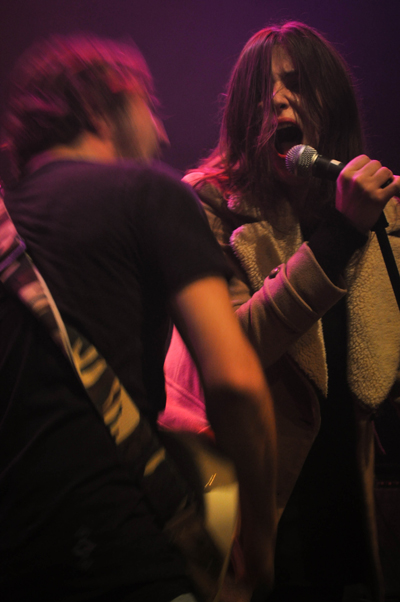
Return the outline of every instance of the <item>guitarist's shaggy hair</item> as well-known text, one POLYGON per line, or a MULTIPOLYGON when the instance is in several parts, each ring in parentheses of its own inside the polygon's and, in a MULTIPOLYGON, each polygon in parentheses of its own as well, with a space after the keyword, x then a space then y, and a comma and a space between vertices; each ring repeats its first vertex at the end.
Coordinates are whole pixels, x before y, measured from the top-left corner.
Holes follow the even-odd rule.
POLYGON ((18 179, 21 175, 26 164, 33 155, 45 151, 58 144, 69 144, 84 131, 96 132, 96 117, 116 118, 120 112, 125 110, 126 93, 137 92, 149 98, 153 98, 153 82, 144 58, 133 44, 123 44, 90 36, 81 35, 73 37, 54 36, 35 45, 22 56, 13 72, 4 124, 5 143, 2 148, 9 152, 13 176, 18 179))

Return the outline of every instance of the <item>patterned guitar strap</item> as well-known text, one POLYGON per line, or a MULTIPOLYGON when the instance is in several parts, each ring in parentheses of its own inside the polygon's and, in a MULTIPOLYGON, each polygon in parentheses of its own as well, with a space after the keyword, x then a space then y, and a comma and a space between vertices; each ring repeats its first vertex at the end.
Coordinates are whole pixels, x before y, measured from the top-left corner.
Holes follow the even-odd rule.
POLYGON ((2 295, 8 293, 18 298, 43 325, 68 359, 91 401, 102 418, 116 444, 121 459, 137 479, 139 474, 139 485, 158 522, 170 539, 183 553, 197 588, 196 594, 204 601, 215 600, 215 586, 221 570, 221 556, 205 528, 198 505, 184 480, 167 454, 157 435, 106 362, 91 343, 73 328, 64 324, 47 285, 26 251, 26 245, 17 232, 0 195, 0 280, 3 285, 2 295))

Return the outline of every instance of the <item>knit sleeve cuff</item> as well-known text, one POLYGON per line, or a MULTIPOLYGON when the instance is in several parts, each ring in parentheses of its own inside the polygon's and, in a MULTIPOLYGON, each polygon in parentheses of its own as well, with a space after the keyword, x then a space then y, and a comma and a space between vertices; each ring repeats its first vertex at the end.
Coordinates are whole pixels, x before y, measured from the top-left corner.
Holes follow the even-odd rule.
POLYGON ((368 239, 368 236, 358 231, 342 213, 335 209, 331 209, 317 229, 310 237, 308 244, 318 262, 331 281, 336 281, 345 268, 348 262, 355 251, 365 245, 368 239))

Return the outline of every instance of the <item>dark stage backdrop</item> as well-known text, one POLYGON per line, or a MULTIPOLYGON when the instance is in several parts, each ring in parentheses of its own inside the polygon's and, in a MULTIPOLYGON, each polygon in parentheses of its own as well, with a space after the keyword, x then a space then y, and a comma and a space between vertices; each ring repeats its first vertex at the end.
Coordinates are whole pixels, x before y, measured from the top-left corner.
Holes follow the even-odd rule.
POLYGON ((242 47, 251 34, 269 23, 289 19, 301 20, 325 33, 351 65, 358 81, 363 103, 370 154, 400 174, 400 109, 400 0, 114 0, 0 0, 0 106, 4 100, 4 86, 11 67, 18 55, 36 39, 52 33, 89 32, 118 39, 132 37, 144 54, 154 75, 158 93, 162 101, 165 123, 172 147, 164 153, 165 162, 182 171, 191 167, 214 146, 217 139, 220 101, 231 69, 242 47))

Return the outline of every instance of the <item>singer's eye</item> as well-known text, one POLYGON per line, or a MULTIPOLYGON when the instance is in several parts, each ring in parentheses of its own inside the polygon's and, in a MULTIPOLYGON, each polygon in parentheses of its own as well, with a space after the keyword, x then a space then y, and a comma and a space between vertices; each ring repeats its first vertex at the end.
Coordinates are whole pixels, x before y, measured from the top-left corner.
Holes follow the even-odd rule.
POLYGON ((292 93, 297 94, 300 92, 299 77, 299 73, 296 71, 291 71, 287 73, 286 73, 283 79, 285 85, 287 89, 291 91, 292 93))

